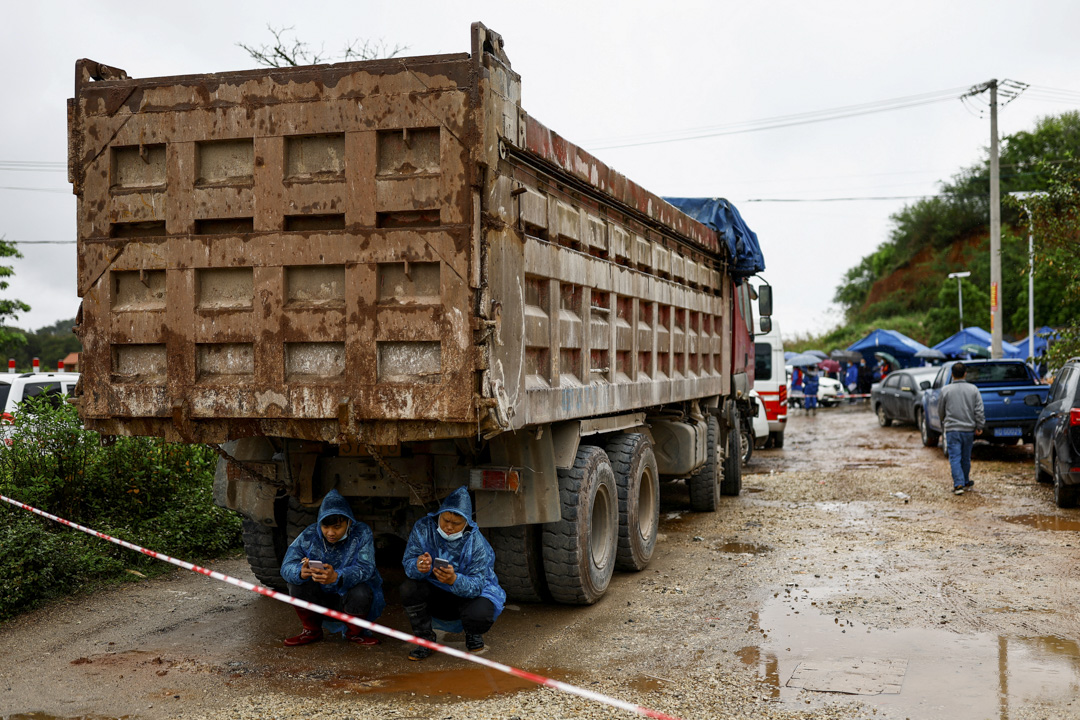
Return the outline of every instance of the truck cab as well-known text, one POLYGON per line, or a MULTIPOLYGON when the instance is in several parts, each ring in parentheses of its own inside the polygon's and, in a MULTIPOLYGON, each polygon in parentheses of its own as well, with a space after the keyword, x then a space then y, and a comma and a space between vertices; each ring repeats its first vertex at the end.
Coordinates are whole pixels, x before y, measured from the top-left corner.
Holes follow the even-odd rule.
POLYGON ((769 443, 772 447, 783 448, 787 417, 788 397, 783 344, 778 323, 774 319, 770 331, 755 337, 755 360, 754 387, 764 404, 769 426, 769 443))

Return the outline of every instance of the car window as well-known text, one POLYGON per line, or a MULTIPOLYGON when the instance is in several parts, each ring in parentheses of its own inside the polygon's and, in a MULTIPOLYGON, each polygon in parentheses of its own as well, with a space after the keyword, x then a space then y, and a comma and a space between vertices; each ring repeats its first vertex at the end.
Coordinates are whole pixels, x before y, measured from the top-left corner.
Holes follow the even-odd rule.
POLYGON ((58 407, 62 404, 61 395, 60 383, 56 381, 48 381, 50 382, 29 383, 24 386, 23 391, 23 400, 41 395, 47 396, 49 400, 49 404, 54 407, 58 407))
POLYGON ((901 387, 913 388, 915 384, 910 374, 903 374, 898 376, 897 385, 901 387))
POLYGON ((755 380, 772 380, 772 346, 768 343, 755 343, 755 380))
POLYGON ((1031 377, 1026 365, 1019 363, 987 363, 983 364, 973 364, 967 365, 966 380, 973 383, 988 382, 1031 382, 1031 377))
POLYGON ((900 375, 894 374, 887 377, 884 383, 884 387, 892 388, 899 387, 900 375))
POLYGON ((7 399, 10 393, 11 385, 5 382, 6 383, 0 383, 0 411, 6 406, 7 399))
POLYGON ((1049 403, 1061 400, 1066 396, 1066 391, 1069 387, 1070 383, 1069 381, 1074 374, 1072 368, 1066 367, 1058 374, 1053 383, 1051 388, 1049 397, 1047 402, 1049 403))

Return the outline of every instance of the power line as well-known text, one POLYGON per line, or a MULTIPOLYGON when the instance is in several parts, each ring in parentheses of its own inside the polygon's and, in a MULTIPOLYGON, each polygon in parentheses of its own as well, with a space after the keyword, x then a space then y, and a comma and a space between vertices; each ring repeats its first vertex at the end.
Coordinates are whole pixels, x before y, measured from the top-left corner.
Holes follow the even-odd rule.
POLYGON ((0 190, 19 191, 44 192, 49 193, 55 193, 70 194, 71 190, 48 188, 42 188, 18 186, 0 186, 0 190))
POLYGON ((901 109, 957 99, 970 88, 965 86, 938 91, 822 110, 806 112, 720 125, 685 129, 672 132, 624 137, 606 144, 589 146, 590 150, 612 149, 665 143, 744 133, 802 125, 901 109))

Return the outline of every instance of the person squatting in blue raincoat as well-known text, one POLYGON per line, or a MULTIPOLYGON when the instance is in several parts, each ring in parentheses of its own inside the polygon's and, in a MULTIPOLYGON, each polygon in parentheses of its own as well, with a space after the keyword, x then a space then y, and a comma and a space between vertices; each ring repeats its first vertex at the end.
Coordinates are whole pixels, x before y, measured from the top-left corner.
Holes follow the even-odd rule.
MULTIPOLYGON (((413 527, 403 557, 403 564, 407 577, 400 589, 400 596, 415 636, 434 641, 433 620, 441 630, 464 631, 467 651, 479 654, 486 650, 483 638, 503 609, 506 597, 494 571, 495 553, 472 518, 472 504, 467 488, 463 486, 452 492, 437 511, 420 518, 413 527)), ((410 653, 409 660, 423 660, 431 655, 432 650, 418 645, 410 653)))
MULTIPOLYGON (((316 522, 305 529, 288 548, 279 573, 287 583, 290 596, 369 620, 377 619, 385 606, 381 578, 376 566, 372 531, 365 523, 356 521, 348 502, 337 490, 331 490, 322 501, 316 522), (313 561, 324 563, 322 570, 313 565, 313 561)), ((293 606, 304 628, 301 634, 286 639, 283 644, 290 647, 323 640, 322 614, 293 606)), ((377 645, 379 641, 361 628, 345 624, 345 638, 358 645, 377 645)))

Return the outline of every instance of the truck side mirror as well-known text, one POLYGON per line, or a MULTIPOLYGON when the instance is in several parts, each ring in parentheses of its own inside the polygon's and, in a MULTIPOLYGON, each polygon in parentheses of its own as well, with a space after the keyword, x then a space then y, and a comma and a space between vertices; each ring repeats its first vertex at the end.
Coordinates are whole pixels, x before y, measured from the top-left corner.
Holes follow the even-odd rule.
POLYGON ((773 315, 773 300, 772 289, 770 285, 764 284, 757 288, 758 297, 759 315, 763 318, 773 315))
POLYGON ((772 324, 771 317, 763 316, 759 318, 759 322, 760 330, 762 334, 767 334, 771 332, 772 328, 772 324))

